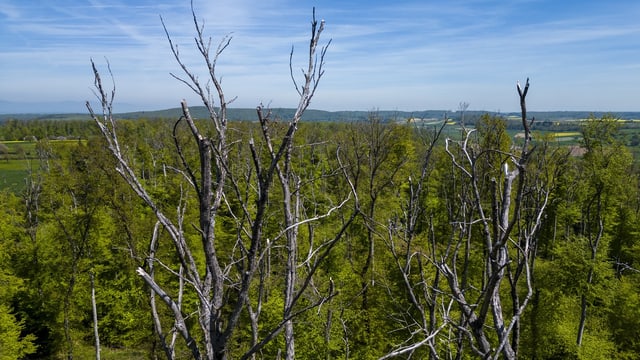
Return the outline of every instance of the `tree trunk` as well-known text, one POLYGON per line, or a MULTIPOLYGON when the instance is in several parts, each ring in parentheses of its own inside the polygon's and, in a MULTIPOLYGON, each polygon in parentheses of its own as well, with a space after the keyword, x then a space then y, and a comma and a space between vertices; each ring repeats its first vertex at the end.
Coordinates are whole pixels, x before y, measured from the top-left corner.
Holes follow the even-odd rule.
MULTIPOLYGON (((150 298, 154 315, 154 326, 159 336, 163 336, 158 312, 155 308, 156 297, 164 302, 174 318, 173 331, 179 334, 194 359, 226 359, 237 330, 244 327, 244 313, 255 295, 253 290, 263 254, 265 241, 263 230, 266 219, 270 218, 269 197, 275 176, 289 177, 290 148, 298 125, 313 96, 322 75, 326 47, 318 48, 319 39, 324 27, 324 21, 317 22, 314 11, 307 69, 303 72, 304 82, 298 85, 290 62, 291 76, 299 96, 298 108, 286 134, 279 139, 280 147, 275 151, 269 137, 267 120, 260 117, 261 105, 258 110, 270 156, 266 167, 262 165, 263 157, 258 152, 251 138, 249 143, 253 164, 245 179, 249 182, 256 180, 256 187, 249 186, 251 195, 244 194, 240 179, 246 175, 229 163, 229 155, 239 147, 227 144, 227 103, 216 70, 217 59, 230 43, 231 37, 224 37, 216 50, 210 52, 210 39, 204 35, 192 4, 191 11, 196 34, 195 38, 196 46, 208 71, 208 85, 201 84, 198 76, 187 68, 161 19, 173 55, 183 71, 185 78, 174 77, 185 84, 199 96, 208 111, 211 131, 201 131, 199 122, 192 118, 185 99, 181 102, 182 116, 174 123, 173 138, 180 167, 174 170, 184 176, 175 216, 168 216, 164 205, 156 200, 131 162, 131 157, 122 150, 128 147, 120 143, 116 131, 117 126, 112 107, 115 89, 108 93, 103 87, 99 72, 92 60, 96 91, 102 107, 102 116, 97 116, 87 101, 87 108, 96 123, 116 161, 116 170, 136 194, 151 210, 158 221, 152 241, 161 225, 174 248, 174 259, 182 270, 177 274, 168 266, 162 266, 178 277, 180 291, 176 301, 173 292, 174 284, 160 283, 161 278, 153 274, 154 253, 148 260, 150 274, 139 266, 137 272, 152 291, 150 298), (234 200, 238 200, 241 216, 236 217, 236 236, 233 253, 222 256, 218 253, 227 245, 217 240, 216 221, 220 212, 234 200), (184 227, 184 218, 189 201, 182 185, 186 184, 197 195, 199 221, 184 227), (183 287, 190 291, 198 307, 197 316, 183 313, 181 302, 183 287), (187 126, 191 137, 188 142, 179 136, 178 125, 187 126), (195 144, 198 157, 192 159, 181 146, 195 144), (202 240, 197 246, 191 240, 196 235, 202 240), (205 266, 199 263, 202 255, 205 266)), ((285 306, 282 321, 271 328, 263 329, 267 333, 260 342, 255 339, 240 359, 250 358, 284 330, 287 341, 286 357, 294 359, 293 322, 295 304, 311 281, 311 277, 319 265, 314 264, 296 291, 297 241, 298 212, 288 203, 290 214, 285 231, 289 250, 285 290, 285 306)), ((320 262, 345 230, 340 228, 339 235, 317 256, 320 262)), ((173 356, 173 340, 170 346, 160 339, 168 358, 173 356)), ((305 311, 324 302, 325 299, 300 311, 305 311)), ((285 194, 285 201, 292 201, 293 197, 285 194)), ((290 191, 288 182, 284 181, 283 187, 290 191)))
POLYGON ((96 360, 100 360, 100 355, 101 351, 99 333, 97 308, 96 303, 95 288, 94 273, 92 272, 90 273, 91 287, 91 300, 92 304, 93 322, 94 334, 95 342, 96 360))
POLYGON ((75 285, 76 277, 76 265, 74 259, 74 263, 72 267, 71 275, 65 296, 64 301, 64 328, 65 340, 67 344, 67 360, 73 360, 73 340, 71 334, 70 316, 71 308, 71 300, 75 285))

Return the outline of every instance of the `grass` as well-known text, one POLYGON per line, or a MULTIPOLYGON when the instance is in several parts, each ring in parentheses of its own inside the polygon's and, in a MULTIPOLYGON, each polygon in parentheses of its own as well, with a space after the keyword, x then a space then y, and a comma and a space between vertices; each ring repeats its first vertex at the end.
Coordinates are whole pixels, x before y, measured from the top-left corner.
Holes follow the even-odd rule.
POLYGON ((582 138, 582 134, 580 132, 572 131, 567 131, 563 132, 552 132, 551 134, 555 139, 558 142, 562 142, 567 144, 564 145, 577 145, 581 138, 582 138))
POLYGON ((572 138, 577 137, 581 137, 582 134, 580 132, 572 131, 569 131, 565 132, 555 132, 554 131, 553 136, 557 138, 572 137, 572 138))
POLYGON ((16 193, 21 191, 25 185, 25 180, 29 173, 29 169, 32 161, 27 159, 20 160, 10 159, 12 160, 2 159, 0 162, 0 191, 5 189, 16 193))
MULTIPOLYGON (((25 180, 32 168, 37 167, 38 159, 37 148, 37 141, 2 141, 0 144, 0 190, 8 190, 12 192, 17 193, 23 190, 26 184, 25 180)), ((79 140, 50 140, 51 146, 58 146, 68 144, 75 144, 79 140)))
POLYGON ((0 145, 0 190, 6 190, 17 193, 23 190, 25 186, 25 180, 29 172, 30 167, 37 157, 36 147, 37 143, 34 141, 3 141, 0 145))
MULTIPOLYGON (((105 346, 101 346, 101 360, 145 360, 149 358, 149 351, 145 349, 122 349, 110 348, 105 346)), ((79 341, 74 341, 74 358, 83 359, 95 359, 95 348, 89 344, 79 341)), ((66 354, 59 354, 60 357, 64 356, 66 354)))

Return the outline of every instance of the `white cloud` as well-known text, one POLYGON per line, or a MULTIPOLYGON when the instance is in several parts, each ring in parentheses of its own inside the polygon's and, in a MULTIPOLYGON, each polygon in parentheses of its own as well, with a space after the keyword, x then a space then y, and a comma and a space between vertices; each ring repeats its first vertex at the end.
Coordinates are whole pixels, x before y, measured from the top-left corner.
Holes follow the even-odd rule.
MULTIPOLYGON (((317 16, 327 19, 324 40, 333 39, 326 58, 326 76, 312 105, 325 109, 372 108, 394 108, 412 110, 427 108, 455 108, 459 101, 468 101, 476 108, 511 110, 518 108, 513 99, 513 84, 516 79, 532 78, 532 96, 537 88, 545 91, 540 96, 540 107, 561 107, 565 83, 603 90, 577 91, 591 104, 600 106, 637 107, 634 99, 624 95, 639 80, 637 71, 640 54, 640 27, 636 21, 640 6, 586 4, 579 8, 572 4, 540 0, 529 1, 465 0, 430 2, 406 0, 399 2, 325 2, 318 5, 317 16)), ((112 65, 121 101, 171 106, 189 93, 187 88, 169 76, 169 71, 180 75, 180 68, 172 57, 159 17, 163 16, 169 33, 185 63, 204 80, 207 74, 193 41, 194 29, 188 1, 115 0, 61 1, 38 4, 16 0, 0 1, 0 32, 9 43, 0 52, 1 70, 0 99, 18 100, 27 96, 41 98, 53 96, 85 99, 92 95, 87 89, 92 85, 89 58, 103 64, 105 56, 112 65)), ((284 0, 194 0, 197 18, 203 21, 205 34, 212 37, 212 49, 226 35, 232 33, 232 42, 219 59, 218 68, 230 97, 238 96, 237 106, 254 106, 258 101, 271 102, 275 106, 289 106, 297 100, 289 78, 288 60, 291 46, 295 45, 294 69, 304 65, 311 12, 311 4, 284 0)), ((567 109, 577 106, 581 96, 566 96, 567 109)))

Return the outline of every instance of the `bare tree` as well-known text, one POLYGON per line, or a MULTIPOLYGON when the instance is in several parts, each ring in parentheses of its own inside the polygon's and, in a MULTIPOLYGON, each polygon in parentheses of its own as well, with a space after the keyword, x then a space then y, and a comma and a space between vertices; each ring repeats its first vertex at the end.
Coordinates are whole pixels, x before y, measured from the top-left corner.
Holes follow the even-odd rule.
POLYGON ((587 258, 589 264, 584 288, 580 295, 580 315, 577 332, 576 344, 581 347, 587 324, 588 311, 592 302, 591 298, 598 276, 598 270, 595 265, 601 257, 603 244, 607 244, 608 239, 607 234, 617 210, 613 210, 620 199, 620 194, 626 193, 622 184, 626 183, 629 168, 632 162, 630 154, 619 139, 615 137, 619 130, 619 124, 616 119, 606 116, 600 119, 591 119, 582 126, 582 141, 587 153, 582 157, 580 172, 586 185, 582 202, 582 214, 576 235, 583 239, 587 246, 589 256, 587 258))
POLYGON ((429 236, 429 247, 416 246, 415 242, 419 239, 419 232, 418 227, 421 222, 428 222, 430 215, 421 200, 428 195, 429 189, 427 185, 428 180, 434 167, 433 160, 434 149, 449 119, 445 116, 441 126, 430 131, 424 128, 415 129, 423 140, 424 151, 421 157, 420 171, 415 178, 410 176, 408 180, 408 193, 401 209, 400 221, 392 221, 387 228, 388 235, 386 243, 391 252, 404 286, 404 292, 408 295, 409 305, 407 309, 403 309, 403 313, 397 315, 401 328, 409 335, 404 343, 379 359, 385 359, 413 353, 422 347, 428 347, 430 358, 438 359, 438 345, 436 341, 438 334, 448 326, 448 318, 452 303, 451 299, 441 295, 440 287, 441 275, 436 271, 428 271, 432 262, 431 256, 435 253, 435 236, 429 236))
POLYGON ((466 185, 466 191, 459 196, 462 218, 452 219, 453 239, 435 264, 448 283, 448 290, 463 315, 453 325, 467 340, 472 350, 484 359, 502 357, 513 360, 517 357, 520 319, 533 293, 532 272, 535 257, 536 239, 549 198, 550 187, 549 178, 541 179, 528 172, 533 149, 530 126, 533 121, 527 119, 526 101, 529 85, 528 78, 525 87, 517 86, 520 101, 523 131, 523 142, 514 147, 512 152, 502 153, 501 174, 490 179, 490 197, 483 196, 480 185, 486 175, 478 172, 478 160, 492 152, 501 152, 496 149, 480 149, 469 141, 473 130, 468 130, 461 141, 446 140, 446 151, 450 155, 455 171, 466 185), (484 255, 484 272, 481 281, 472 283, 468 276, 459 268, 466 269, 470 260, 467 252, 472 243, 468 241, 480 235, 484 255), (510 292, 500 291, 505 281, 510 288, 510 292), (491 337, 487 331, 494 333, 491 337))
POLYGON ((462 126, 465 126, 465 116, 470 104, 467 102, 461 101, 459 104, 458 111, 461 113, 460 118, 460 122, 462 126))
POLYGON ((207 135, 202 123, 193 119, 186 101, 181 101, 182 115, 175 123, 173 136, 181 167, 174 169, 195 194, 198 206, 199 221, 192 226, 185 223, 185 210, 189 205, 188 190, 183 189, 173 217, 151 194, 137 175, 118 137, 117 124, 113 116, 114 85, 110 93, 104 87, 98 69, 92 60, 96 90, 102 109, 102 116, 96 114, 88 101, 87 108, 100 130, 117 162, 117 170, 135 193, 155 214, 158 224, 152 238, 146 269, 139 267, 137 272, 151 289, 151 301, 156 332, 160 335, 167 358, 174 358, 175 342, 166 341, 161 319, 155 306, 156 298, 164 302, 173 315, 172 330, 179 334, 195 359, 226 359, 229 355, 230 343, 238 328, 243 326, 242 314, 246 312, 252 331, 251 342, 237 358, 250 358, 284 330, 287 360, 295 358, 293 319, 300 314, 325 302, 335 294, 330 283, 325 290, 313 285, 313 275, 359 211, 357 206, 352 207, 352 214, 333 235, 312 246, 300 264, 298 247, 299 227, 329 216, 354 198, 349 195, 320 212, 307 217, 300 205, 302 183, 291 167, 294 137, 303 114, 310 102, 324 73, 324 58, 328 44, 321 47, 319 43, 325 21, 318 22, 313 13, 307 65, 302 69, 302 81, 298 82, 293 70, 293 49, 290 58, 291 76, 299 96, 298 106, 281 137, 273 128, 269 110, 259 105, 257 112, 262 140, 251 138, 248 144, 233 142, 228 131, 227 108, 229 104, 216 71, 217 60, 230 43, 231 37, 225 36, 215 50, 210 47, 211 39, 206 38, 192 3, 191 10, 196 33, 195 43, 208 72, 208 82, 205 86, 183 61, 163 20, 163 25, 172 52, 184 76, 171 75, 198 95, 208 112, 212 135, 207 135), (258 325, 264 293, 265 268, 271 249, 283 240, 288 255, 285 268, 284 305, 281 321, 270 329, 261 329, 258 325), (274 185, 278 182, 282 191, 281 206, 285 221, 277 234, 264 234, 274 185), (176 268, 162 261, 156 252, 158 237, 161 230, 171 239, 179 263, 176 268), (220 241, 216 222, 224 211, 235 223, 235 241, 231 244, 220 241), (248 145, 250 157, 246 164, 246 171, 235 171, 238 167, 230 161, 234 149, 248 145), (197 297, 197 312, 193 316, 185 312, 181 299, 186 290, 197 297), (155 274, 161 269, 169 272, 176 279, 173 284, 163 284, 155 274), (177 134, 181 126, 186 126, 191 136, 190 143, 184 143, 177 134), (312 288, 317 295, 314 300, 301 305, 299 300, 312 288), (196 148, 197 161, 190 160, 186 146, 191 144, 196 148), (199 327, 190 327, 186 321, 192 316, 199 327), (188 240, 195 235, 200 239, 198 247, 188 240), (199 260, 195 253, 204 254, 204 265, 199 260), (305 274, 299 277, 298 268, 305 266, 305 274), (176 293, 176 281, 180 284, 176 293))
MULTIPOLYGON (((521 141, 504 150, 499 138, 483 142, 483 138, 472 136, 477 130, 464 127, 460 140, 445 139, 445 155, 449 160, 449 169, 435 188, 437 192, 424 188, 430 175, 429 164, 434 142, 440 133, 436 132, 431 141, 427 143, 421 175, 414 179, 409 178, 409 193, 402 211, 402 226, 389 226, 388 242, 409 299, 407 309, 400 322, 410 338, 382 358, 414 354, 420 347, 427 347, 429 356, 434 359, 442 357, 460 359, 470 352, 483 359, 517 359, 520 333, 520 320, 533 294, 533 273, 538 235, 553 186, 553 174, 548 173, 542 157, 535 157, 530 128, 533 121, 527 118, 526 100, 529 84, 528 79, 524 88, 517 86, 522 116, 523 136, 521 141), (424 200, 439 195, 437 208, 433 211, 447 214, 445 219, 437 219, 425 209, 424 200), (419 221, 423 230, 415 230, 419 221)), ((491 130, 486 136, 494 136, 491 130)))
POLYGON ((91 293, 92 316, 94 335, 95 350, 96 356, 96 360, 100 360, 101 356, 101 349, 99 333, 98 315, 97 310, 95 290, 95 277, 93 272, 90 273, 91 293))

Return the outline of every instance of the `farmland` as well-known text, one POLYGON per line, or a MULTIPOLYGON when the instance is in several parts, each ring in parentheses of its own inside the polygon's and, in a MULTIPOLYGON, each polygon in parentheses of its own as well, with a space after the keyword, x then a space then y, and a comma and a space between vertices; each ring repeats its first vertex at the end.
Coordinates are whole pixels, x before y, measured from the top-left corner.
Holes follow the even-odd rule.
MULTIPOLYGON (((84 141, 96 135, 95 124, 76 114, 60 115, 4 115, 0 116, 0 189, 8 189, 13 192, 18 192, 24 188, 27 174, 37 169, 39 163, 37 139, 49 139, 45 142, 53 147, 74 143, 80 139, 84 141)), ((307 121, 316 122, 334 122, 338 123, 366 121, 367 117, 374 114, 385 122, 403 124, 409 126, 431 128, 439 126, 446 116, 447 122, 445 134, 453 139, 463 132, 462 120, 466 128, 471 129, 482 116, 491 113, 479 111, 469 111, 465 113, 434 110, 413 112, 391 111, 349 111, 333 112, 313 110, 307 116, 307 121)), ((580 126, 589 119, 585 113, 561 112, 533 112, 538 118, 532 126, 534 137, 550 137, 557 146, 579 146, 581 139, 580 126)), ((624 113, 617 117, 620 128, 619 136, 630 149, 636 159, 640 158, 640 120, 636 120, 638 113, 624 113)), ((126 113, 117 116, 125 121, 149 123, 158 122, 172 122, 179 109, 170 109, 159 111, 126 113)), ((514 114, 492 114, 503 118, 506 124, 508 134, 516 140, 521 134, 521 120, 514 114)), ((231 116, 236 119, 253 119, 255 109, 232 109, 231 116)), ((286 117, 290 115, 291 109, 273 109, 277 116, 286 117)), ((202 107, 194 107, 194 114, 199 117, 205 117, 202 107)))
MULTIPOLYGON (((38 152, 38 147, 43 145, 36 140, 14 140, 10 141, 4 141, 0 142, 0 190, 7 189, 14 192, 18 192, 25 187, 27 175, 31 172, 36 172, 40 166, 38 152)), ((78 143, 79 140, 48 140, 46 143, 55 148, 78 143)))

